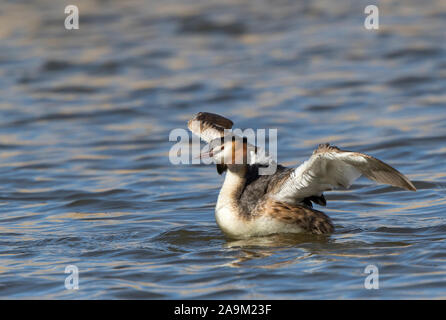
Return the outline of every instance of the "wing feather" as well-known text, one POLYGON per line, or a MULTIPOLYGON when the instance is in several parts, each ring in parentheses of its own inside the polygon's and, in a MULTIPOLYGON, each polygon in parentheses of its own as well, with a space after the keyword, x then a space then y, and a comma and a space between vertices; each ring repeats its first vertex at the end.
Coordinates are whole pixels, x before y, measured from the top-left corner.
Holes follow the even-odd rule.
POLYGON ((197 135, 203 140, 209 143, 210 142, 215 139, 223 137, 225 132, 223 131, 226 129, 231 129, 233 125, 232 121, 222 116, 216 114, 205 112, 198 112, 192 119, 188 121, 188 127, 193 133, 197 135))
POLYGON ((348 189, 352 183, 362 175, 379 183, 387 184, 408 190, 415 191, 417 190, 410 180, 401 173, 387 164, 371 156, 357 152, 343 151, 336 147, 325 144, 319 146, 310 158, 292 172, 289 177, 282 185, 279 190, 275 195, 276 199, 290 203, 297 203, 302 202, 305 198, 313 196, 320 196, 325 191, 341 188, 348 189))

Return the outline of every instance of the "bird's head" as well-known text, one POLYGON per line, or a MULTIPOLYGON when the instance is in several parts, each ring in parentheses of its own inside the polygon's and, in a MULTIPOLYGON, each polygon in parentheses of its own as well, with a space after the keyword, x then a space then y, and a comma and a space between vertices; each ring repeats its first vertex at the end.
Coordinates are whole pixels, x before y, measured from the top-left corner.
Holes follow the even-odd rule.
POLYGON ((250 160, 252 151, 256 152, 256 147, 248 143, 246 137, 241 137, 234 135, 227 135, 217 139, 215 139, 210 142, 200 155, 201 158, 213 158, 216 164, 233 165, 244 165, 252 163, 250 160))

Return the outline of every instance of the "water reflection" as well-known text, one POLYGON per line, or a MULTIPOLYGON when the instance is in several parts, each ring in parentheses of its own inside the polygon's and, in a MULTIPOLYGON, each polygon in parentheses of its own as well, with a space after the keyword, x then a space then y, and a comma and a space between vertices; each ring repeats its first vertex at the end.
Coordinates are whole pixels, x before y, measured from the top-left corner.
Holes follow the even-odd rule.
POLYGON ((274 235, 266 237, 258 237, 246 239, 234 240, 227 239, 223 247, 237 251, 237 257, 227 265, 233 267, 245 267, 252 266, 259 268, 273 269, 296 263, 304 259, 309 258, 314 254, 310 251, 313 245, 322 245, 327 244, 331 241, 330 236, 297 234, 299 235, 274 235), (298 256, 293 249, 293 255, 287 257, 286 253, 291 248, 300 248, 298 256), (307 243, 310 246, 302 246, 307 243), (257 262, 251 260, 259 260, 257 262), (281 261, 276 262, 277 259, 281 261))

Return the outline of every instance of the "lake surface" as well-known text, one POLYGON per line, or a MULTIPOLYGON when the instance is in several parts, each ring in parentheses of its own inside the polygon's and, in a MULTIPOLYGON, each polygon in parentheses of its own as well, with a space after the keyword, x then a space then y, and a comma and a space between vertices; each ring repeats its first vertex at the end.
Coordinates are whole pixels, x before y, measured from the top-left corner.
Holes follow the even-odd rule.
POLYGON ((70 1, 2 1, 0 16, 0 298, 89 299, 359 299, 446 298, 446 1, 338 1, 334 7, 333 1, 76 1, 80 12, 80 30, 64 29, 64 8, 70 1), (322 209, 332 218, 337 231, 327 238, 307 235, 268 237, 235 242, 225 238, 214 221, 214 207, 223 179, 211 165, 171 165, 168 159, 171 129, 186 128, 186 120, 199 111, 219 113, 232 119, 238 128, 278 128, 278 159, 284 165, 295 166, 308 158, 319 143, 328 142, 349 150, 369 153, 396 167, 413 181, 419 191, 409 192, 359 179, 350 190, 327 193, 327 207, 322 209), (376 3, 380 10, 380 30, 364 29, 364 7, 376 3), (375 265, 379 271, 379 290, 367 290, 364 286, 367 265, 375 265), (79 290, 65 289, 66 266, 75 264, 79 271, 79 290))

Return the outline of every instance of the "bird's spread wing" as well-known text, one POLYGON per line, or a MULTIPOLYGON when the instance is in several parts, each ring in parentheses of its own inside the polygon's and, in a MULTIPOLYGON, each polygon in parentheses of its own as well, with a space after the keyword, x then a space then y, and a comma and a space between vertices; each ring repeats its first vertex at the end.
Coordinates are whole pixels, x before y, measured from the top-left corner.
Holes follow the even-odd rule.
POLYGON ((289 176, 276 190, 275 198, 288 203, 298 203, 309 197, 322 195, 323 192, 339 188, 349 188, 352 183, 362 175, 379 183, 387 184, 416 192, 416 189, 410 180, 398 171, 385 163, 375 158, 368 155, 356 152, 343 151, 336 147, 324 144, 318 147, 310 158, 301 165, 291 172, 289 176))
POLYGON ((222 116, 216 114, 204 112, 199 112, 201 113, 196 114, 192 119, 188 121, 188 127, 193 133, 197 135, 203 140, 209 143, 210 142, 215 139, 223 137, 225 133, 224 130, 227 129, 231 129, 233 125, 232 121, 222 116))

